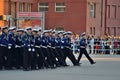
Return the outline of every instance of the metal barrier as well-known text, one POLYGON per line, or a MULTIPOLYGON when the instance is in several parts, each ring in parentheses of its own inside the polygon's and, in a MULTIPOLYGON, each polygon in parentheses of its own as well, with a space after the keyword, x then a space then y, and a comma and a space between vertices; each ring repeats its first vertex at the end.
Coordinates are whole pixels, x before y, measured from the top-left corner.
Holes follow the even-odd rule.
MULTIPOLYGON (((87 49, 88 53, 95 54, 120 54, 120 41, 97 41, 96 43, 95 41, 93 45, 89 44, 87 44, 87 49), (99 43, 99 44, 98 45, 98 43, 99 43), (109 43, 109 44, 108 45, 108 43, 109 43)), ((78 43, 77 45, 75 41, 72 45, 73 51, 73 53, 77 53, 80 52, 79 45, 78 43)))

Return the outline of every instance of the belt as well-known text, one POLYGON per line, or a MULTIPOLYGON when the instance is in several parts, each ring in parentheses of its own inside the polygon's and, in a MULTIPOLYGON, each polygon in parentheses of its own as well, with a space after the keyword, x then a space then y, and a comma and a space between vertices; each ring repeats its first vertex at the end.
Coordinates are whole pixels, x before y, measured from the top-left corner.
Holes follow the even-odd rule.
POLYGON ((30 47, 30 45, 26 45, 29 47, 30 47))
POLYGON ((79 47, 81 48, 85 48, 87 47, 81 46, 79 47))
POLYGON ((56 48, 60 48, 62 46, 56 46, 56 48))
POLYGON ((54 49, 56 48, 54 47, 50 47, 54 49))
POLYGON ((66 48, 71 49, 70 47, 66 47, 66 48))
POLYGON ((36 48, 40 48, 40 46, 35 46, 36 48))
POLYGON ((17 45, 16 44, 15 48, 21 48, 21 46, 17 45))
MULTIPOLYGON (((35 45, 27 45, 29 48, 31 46, 32 47, 35 45)), ((24 43, 24 45, 25 45, 25 44, 24 43)))
POLYGON ((46 46, 51 48, 51 46, 48 45, 46 46))
POLYGON ((12 46, 12 44, 7 44, 10 46, 12 46))
POLYGON ((40 46, 43 48, 48 48, 45 46, 40 46))
POLYGON ((0 44, 0 46, 7 47, 6 45, 2 44, 0 44))

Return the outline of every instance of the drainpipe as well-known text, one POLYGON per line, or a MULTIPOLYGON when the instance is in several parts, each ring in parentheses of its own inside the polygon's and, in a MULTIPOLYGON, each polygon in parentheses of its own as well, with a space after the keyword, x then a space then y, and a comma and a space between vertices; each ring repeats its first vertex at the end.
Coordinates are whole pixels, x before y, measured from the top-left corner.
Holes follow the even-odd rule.
POLYGON ((106 32, 107 24, 107 0, 105 0, 105 18, 104 23, 104 27, 105 31, 104 29, 104 34, 108 33, 106 32))
POLYGON ((103 10, 103 0, 100 0, 100 37, 103 33, 102 28, 102 21, 103 19, 102 18, 103 14, 102 16, 103 10))
POLYGON ((9 0, 9 8, 8 6, 9 10, 9 15, 11 15, 11 0, 9 0))

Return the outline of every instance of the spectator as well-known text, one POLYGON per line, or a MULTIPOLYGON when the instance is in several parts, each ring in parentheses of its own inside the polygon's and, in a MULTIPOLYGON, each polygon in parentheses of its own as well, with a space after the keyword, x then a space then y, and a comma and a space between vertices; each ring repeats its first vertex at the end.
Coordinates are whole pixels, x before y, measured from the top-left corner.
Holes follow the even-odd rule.
POLYGON ((104 51, 105 47, 105 42, 103 38, 101 36, 100 41, 100 46, 99 44, 100 54, 104 54, 105 49, 104 51))
POLYGON ((105 54, 110 54, 110 39, 108 38, 106 39, 105 50, 105 54))
POLYGON ((114 50, 114 54, 117 54, 118 45, 118 41, 115 37, 113 44, 114 50))
POLYGON ((91 53, 94 54, 94 45, 95 41, 94 36, 92 36, 90 41, 91 53))

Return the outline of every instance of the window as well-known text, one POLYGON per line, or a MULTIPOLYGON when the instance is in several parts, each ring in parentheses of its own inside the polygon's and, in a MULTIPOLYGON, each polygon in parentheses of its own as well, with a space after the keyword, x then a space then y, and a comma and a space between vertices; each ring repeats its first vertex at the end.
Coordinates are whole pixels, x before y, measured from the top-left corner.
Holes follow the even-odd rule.
POLYGON ((116 18, 117 14, 116 16, 116 9, 117 11, 116 6, 117 5, 112 5, 113 13, 113 18, 116 18))
POLYGON ((22 3, 20 3, 19 6, 19 11, 22 12, 23 12, 24 8, 24 4, 22 3))
POLYGON ((90 27, 90 34, 92 34, 92 27, 90 27))
POLYGON ((114 27, 114 36, 116 36, 116 27, 114 27))
POLYGON ((95 34, 95 27, 90 27, 90 34, 96 35, 95 34))
POLYGON ((31 12, 31 4, 29 4, 31 3, 27 4, 27 12, 31 12))
POLYGON ((90 5, 90 16, 91 18, 95 18, 95 5, 96 4, 92 3, 90 5))
POLYGON ((39 12, 42 11, 43 12, 47 12, 49 8, 49 3, 47 2, 43 2, 45 3, 39 3, 39 7, 37 8, 39 8, 39 12))
POLYGON ((95 27, 93 27, 93 33, 95 36, 95 27))
POLYGON ((120 19, 120 14, 119 16, 120 12, 119 14, 120 10, 120 6, 119 4, 117 14, 117 18, 120 19))
POLYGON ((66 7, 64 2, 58 2, 56 3, 55 4, 55 11, 58 12, 65 12, 66 7))
MULTIPOLYGON (((11 15, 16 15, 15 14, 15 6, 16 6, 15 2, 11 2, 11 15)), ((15 17, 16 16, 14 16, 14 17, 15 17)))
POLYGON ((107 5, 107 17, 110 18, 110 5, 107 5))
POLYGON ((110 27, 107 27, 107 33, 110 34, 110 27))

